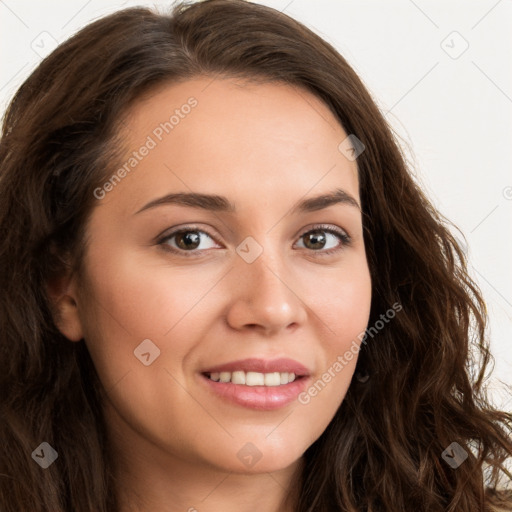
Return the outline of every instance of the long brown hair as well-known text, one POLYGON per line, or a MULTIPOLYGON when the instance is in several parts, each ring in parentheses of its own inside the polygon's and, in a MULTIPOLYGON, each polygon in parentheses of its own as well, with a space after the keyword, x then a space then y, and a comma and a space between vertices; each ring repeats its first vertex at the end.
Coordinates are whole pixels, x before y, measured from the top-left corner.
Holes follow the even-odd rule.
POLYGON ((137 98, 156 87, 204 75, 281 82, 310 91, 326 103, 345 130, 362 141, 366 150, 357 158, 366 249, 373 285, 370 325, 375 325, 382 313, 398 302, 403 310, 361 348, 356 371, 369 372, 369 381, 354 378, 341 406, 321 437, 306 450, 299 485, 298 512, 367 511, 487 511, 504 476, 512 477, 505 464, 512 455, 512 414, 495 409, 486 398, 486 368, 492 360, 486 336, 486 309, 479 290, 468 275, 464 253, 451 232, 449 223, 435 210, 412 177, 395 136, 355 72, 333 47, 295 20, 271 8, 241 0, 208 0, 175 5, 171 14, 158 14, 146 8, 125 9, 91 23, 51 53, 19 88, 5 114, 0 145, 0 387, 1 391, 0 504, 3 512, 117 512, 116 485, 99 398, 99 380, 83 340, 72 344, 58 331, 45 285, 56 275, 79 269, 87 243, 85 225, 97 201, 93 191, 104 183, 119 164, 119 120, 137 98), (44 441, 56 449, 58 460, 45 470, 32 460, 31 453, 44 441), (469 456, 455 469, 441 455, 455 441, 469 456))

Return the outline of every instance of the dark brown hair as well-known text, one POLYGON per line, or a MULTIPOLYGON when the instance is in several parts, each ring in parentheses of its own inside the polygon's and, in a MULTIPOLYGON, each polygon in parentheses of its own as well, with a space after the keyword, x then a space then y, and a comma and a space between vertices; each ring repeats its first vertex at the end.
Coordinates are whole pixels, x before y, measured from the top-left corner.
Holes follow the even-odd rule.
POLYGON ((445 219, 431 205, 411 175, 395 136, 355 72, 335 49, 303 25, 274 9, 240 0, 207 0, 176 5, 169 16, 141 8, 126 9, 93 22, 60 46, 42 62, 17 91, 5 115, 0 146, 0 387, 1 391, 0 504, 3 512, 117 512, 116 486, 100 404, 100 383, 84 342, 70 343, 55 327, 53 307, 44 287, 53 277, 79 269, 87 245, 86 222, 97 201, 93 193, 115 170, 122 145, 120 119, 136 99, 158 87, 201 76, 237 77, 255 81, 280 82, 312 92, 329 107, 347 134, 354 134, 367 148, 357 159, 366 249, 373 284, 370 326, 397 301, 404 309, 361 349, 356 368, 371 375, 365 384, 354 378, 337 413, 320 438, 305 451, 296 511, 477 512, 498 502, 496 489, 504 476, 512 477, 505 464, 512 454, 512 415, 498 410, 488 402, 484 385, 488 363, 492 361, 486 337, 486 311, 480 292, 468 275, 465 258, 445 219), (58 461, 43 471, 30 456, 43 440, 58 450, 58 461), (440 455, 454 441, 467 451, 469 457, 455 470, 440 455))

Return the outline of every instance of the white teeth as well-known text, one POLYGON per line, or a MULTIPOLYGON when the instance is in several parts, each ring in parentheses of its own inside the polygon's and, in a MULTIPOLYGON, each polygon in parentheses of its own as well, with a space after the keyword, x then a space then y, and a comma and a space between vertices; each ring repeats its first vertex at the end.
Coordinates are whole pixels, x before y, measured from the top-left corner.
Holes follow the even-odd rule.
POLYGON ((231 377, 231 373, 229 372, 220 372, 220 382, 230 382, 231 377))
POLYGON ((246 384, 246 377, 245 372, 241 371, 236 371, 231 374, 231 379, 230 379, 233 384, 246 384))
POLYGON ((266 386, 270 387, 288 384, 295 380, 295 374, 286 372, 261 373, 255 372, 233 371, 235 372, 214 372, 209 375, 210 379, 217 382, 230 383, 251 386, 266 386))
POLYGON ((264 377, 264 385, 267 386, 279 386, 280 384, 280 373, 276 372, 275 373, 265 374, 264 377))
POLYGON ((253 372, 247 372, 246 375, 246 385, 251 386, 255 386, 259 385, 260 386, 265 385, 265 375, 261 373, 253 372))

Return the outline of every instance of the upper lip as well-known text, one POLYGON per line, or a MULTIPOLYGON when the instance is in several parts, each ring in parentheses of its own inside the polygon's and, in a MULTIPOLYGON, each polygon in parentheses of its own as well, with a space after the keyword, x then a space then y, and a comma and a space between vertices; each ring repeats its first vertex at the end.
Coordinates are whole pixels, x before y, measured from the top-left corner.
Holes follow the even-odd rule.
POLYGON ((288 358, 284 358, 269 360, 254 358, 249 358, 247 359, 239 360, 211 367, 201 373, 233 372, 238 371, 265 373, 283 372, 293 373, 297 376, 308 376, 310 373, 307 367, 294 360, 288 358))

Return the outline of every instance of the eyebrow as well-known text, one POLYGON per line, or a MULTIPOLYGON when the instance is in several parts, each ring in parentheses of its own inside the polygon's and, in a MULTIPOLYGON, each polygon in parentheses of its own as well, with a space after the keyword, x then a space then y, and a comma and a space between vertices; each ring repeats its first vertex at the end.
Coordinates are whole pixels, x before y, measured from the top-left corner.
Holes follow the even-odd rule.
MULTIPOLYGON (((174 204, 211 211, 219 212, 236 213, 236 206, 224 196, 199 193, 171 193, 151 201, 138 210, 135 215, 149 209, 164 205, 174 204)), ((338 188, 328 193, 302 200, 292 207, 291 214, 312 212, 320 210, 336 204, 342 204, 354 207, 361 211, 360 205, 354 197, 343 190, 338 188)))

